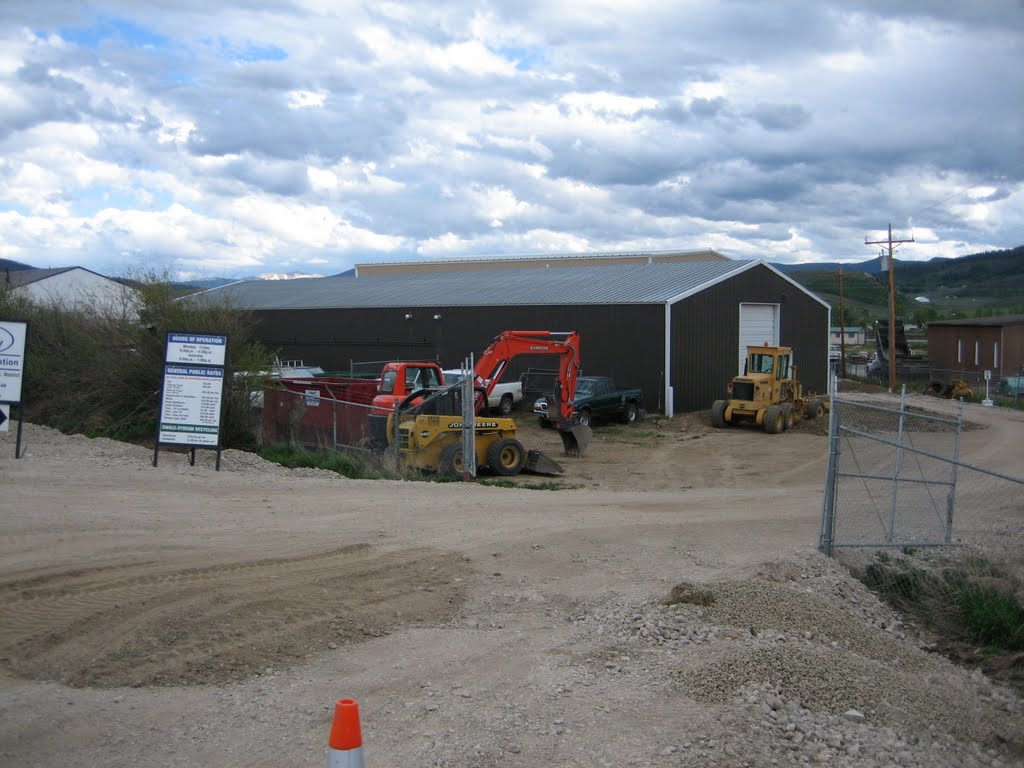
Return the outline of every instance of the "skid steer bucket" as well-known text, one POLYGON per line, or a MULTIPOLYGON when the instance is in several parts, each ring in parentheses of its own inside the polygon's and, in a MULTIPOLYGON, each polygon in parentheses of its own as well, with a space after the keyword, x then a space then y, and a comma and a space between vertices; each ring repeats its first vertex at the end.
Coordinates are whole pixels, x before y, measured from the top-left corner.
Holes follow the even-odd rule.
POLYGON ((571 456, 582 456, 587 447, 592 440, 593 434, 592 430, 589 425, 581 424, 577 422, 569 422, 558 426, 558 430, 562 440, 565 454, 571 456))
POLYGON ((564 471, 561 465, 551 459, 539 450, 532 449, 527 452, 527 459, 523 469, 524 472, 543 475, 561 475, 564 471))

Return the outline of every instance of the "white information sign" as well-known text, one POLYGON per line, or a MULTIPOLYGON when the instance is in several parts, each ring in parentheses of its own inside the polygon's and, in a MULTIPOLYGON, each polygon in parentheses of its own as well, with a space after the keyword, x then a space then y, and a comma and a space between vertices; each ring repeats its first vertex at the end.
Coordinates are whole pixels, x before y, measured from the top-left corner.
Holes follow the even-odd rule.
POLYGON ((224 366, 226 358, 227 336, 215 335, 176 333, 169 333, 167 339, 166 362, 190 365, 201 365, 224 366))
POLYGON ((163 397, 159 433, 159 443, 207 446, 218 446, 222 394, 223 390, 223 369, 174 365, 165 365, 163 397))
POLYGON ((0 321, 0 402, 15 403, 20 403, 25 354, 25 343, 27 332, 27 324, 23 322, 0 321))

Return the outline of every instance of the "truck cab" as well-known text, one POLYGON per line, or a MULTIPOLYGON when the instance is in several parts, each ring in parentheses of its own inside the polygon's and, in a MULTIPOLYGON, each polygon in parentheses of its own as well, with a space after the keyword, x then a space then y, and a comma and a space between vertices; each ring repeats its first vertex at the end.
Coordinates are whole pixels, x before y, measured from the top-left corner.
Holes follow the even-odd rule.
POLYGON ((416 390, 441 387, 444 382, 443 372, 436 363, 388 362, 382 370, 377 395, 373 400, 374 412, 390 413, 395 403, 416 390))
POLYGON ((396 403, 402 401, 411 393, 425 389, 435 389, 444 385, 443 371, 437 363, 393 361, 386 364, 382 370, 377 389, 377 393, 373 399, 368 417, 368 427, 370 436, 376 445, 386 445, 386 426, 388 417, 394 409, 396 403))

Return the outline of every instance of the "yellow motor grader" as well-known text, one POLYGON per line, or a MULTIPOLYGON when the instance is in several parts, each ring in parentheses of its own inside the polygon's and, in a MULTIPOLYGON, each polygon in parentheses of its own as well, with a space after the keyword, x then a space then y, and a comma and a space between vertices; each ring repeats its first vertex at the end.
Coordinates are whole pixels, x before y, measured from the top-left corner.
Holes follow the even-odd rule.
POLYGON ((791 427, 798 418, 812 419, 824 415, 827 405, 826 398, 804 391, 797 379, 797 368, 791 365, 792 349, 788 347, 767 345, 761 346, 748 346, 744 375, 735 377, 728 385, 728 399, 714 401, 711 414, 713 426, 720 428, 739 422, 754 422, 768 433, 777 434, 791 427))

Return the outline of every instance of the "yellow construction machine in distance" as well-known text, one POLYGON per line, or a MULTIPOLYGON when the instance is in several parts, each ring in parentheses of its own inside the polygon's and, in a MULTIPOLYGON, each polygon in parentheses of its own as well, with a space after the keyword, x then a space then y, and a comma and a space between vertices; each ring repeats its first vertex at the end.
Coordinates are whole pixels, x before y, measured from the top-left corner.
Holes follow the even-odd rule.
POLYGON ((804 391, 797 378, 797 368, 791 365, 793 350, 789 347, 766 345, 760 346, 748 346, 744 375, 735 377, 728 385, 728 399, 714 401, 711 414, 713 426, 720 428, 739 422, 752 422, 764 428, 766 432, 774 434, 782 432, 792 426, 798 418, 815 418, 823 415, 827 406, 826 398, 804 391))

